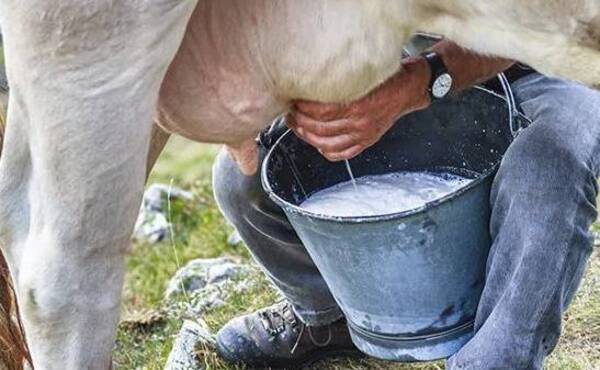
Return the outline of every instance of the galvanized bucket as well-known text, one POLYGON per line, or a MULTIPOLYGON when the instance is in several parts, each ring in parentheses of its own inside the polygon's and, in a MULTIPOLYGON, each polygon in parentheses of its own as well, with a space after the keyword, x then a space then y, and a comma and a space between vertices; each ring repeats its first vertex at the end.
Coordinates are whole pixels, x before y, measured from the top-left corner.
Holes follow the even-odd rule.
POLYGON ((310 194, 349 179, 344 163, 330 163, 316 151, 289 132, 282 136, 267 155, 262 170, 263 188, 277 204, 283 208, 345 314, 354 342, 360 350, 374 357, 398 361, 423 361, 449 357, 464 345, 473 335, 473 321, 485 278, 485 269, 490 243, 488 226, 490 214, 489 195, 494 175, 503 155, 513 138, 513 105, 508 111, 506 98, 482 88, 474 88, 456 97, 435 103, 429 109, 401 118, 379 143, 350 162, 356 177, 405 170, 457 169, 476 179, 465 188, 418 209, 380 216, 358 217, 336 217, 310 213, 297 206, 310 194))

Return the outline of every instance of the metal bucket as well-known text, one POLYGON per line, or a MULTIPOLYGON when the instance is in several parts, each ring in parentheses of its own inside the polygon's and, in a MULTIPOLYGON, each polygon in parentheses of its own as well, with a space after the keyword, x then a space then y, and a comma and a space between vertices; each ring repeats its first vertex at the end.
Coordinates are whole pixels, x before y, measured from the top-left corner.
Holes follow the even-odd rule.
POLYGON ((344 162, 330 163, 314 149, 289 132, 280 138, 267 155, 262 170, 263 187, 277 204, 283 208, 346 316, 354 343, 365 353, 378 358, 399 361, 423 361, 449 357, 464 345, 473 335, 473 321, 484 283, 486 261, 490 245, 489 224, 490 211, 489 194, 494 175, 501 159, 513 138, 512 121, 505 99, 489 90, 474 88, 456 97, 437 102, 428 109, 404 117, 373 147, 351 161, 352 170, 357 177, 406 170, 460 169, 464 175, 476 177, 472 183, 458 191, 418 209, 380 216, 358 217, 336 217, 311 213, 297 206, 310 194, 349 179, 344 162))

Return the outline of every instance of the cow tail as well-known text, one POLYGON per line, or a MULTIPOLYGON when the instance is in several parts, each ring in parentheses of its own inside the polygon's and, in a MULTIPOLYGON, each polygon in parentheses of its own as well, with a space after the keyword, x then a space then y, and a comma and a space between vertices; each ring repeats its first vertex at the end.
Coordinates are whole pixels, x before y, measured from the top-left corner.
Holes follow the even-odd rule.
POLYGON ((0 370, 24 370, 27 363, 31 369, 33 369, 32 362, 26 341, 17 303, 16 296, 9 269, 3 254, 0 251, 0 370))

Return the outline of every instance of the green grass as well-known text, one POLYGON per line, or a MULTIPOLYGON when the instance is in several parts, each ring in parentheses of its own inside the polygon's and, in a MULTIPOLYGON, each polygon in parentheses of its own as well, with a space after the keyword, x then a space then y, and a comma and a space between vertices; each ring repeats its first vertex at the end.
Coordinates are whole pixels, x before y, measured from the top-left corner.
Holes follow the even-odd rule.
POLYGON ((187 187, 193 184, 197 181, 205 181, 210 182, 211 177, 213 160, 219 150, 220 146, 216 145, 202 144, 197 144, 180 137, 172 137, 156 164, 150 176, 149 183, 158 182, 169 183, 172 179, 177 187, 187 187))
MULTIPOLYGON (((226 241, 231 229, 220 215, 213 200, 210 177, 213 159, 218 150, 216 146, 194 144, 180 138, 170 141, 151 176, 150 182, 168 183, 172 180, 175 186, 191 190, 195 196, 195 201, 188 204, 175 203, 171 206, 175 231, 175 246, 167 242, 156 245, 135 245, 128 260, 128 273, 124 290, 123 319, 119 329, 115 353, 115 362, 119 369, 162 369, 170 350, 174 336, 178 333, 183 318, 170 316, 164 312, 162 296, 168 281, 178 267, 195 258, 206 258, 227 255, 246 261, 251 258, 243 246, 229 247, 226 241)), ((584 282, 565 319, 564 334, 555 353, 548 359, 546 368, 552 370, 585 370, 600 369, 600 250, 597 250, 592 259, 584 282)), ((216 330, 232 318, 238 315, 251 312, 275 301, 277 296, 265 277, 260 277, 257 282, 248 292, 233 294, 227 305, 208 312, 203 318, 212 329, 216 330)), ((443 363, 403 365, 373 360, 336 360, 316 364, 310 369, 329 370, 374 370, 411 369, 428 370, 443 369, 443 363)), ((241 370, 223 363, 213 351, 200 349, 201 358, 208 370, 241 370)))

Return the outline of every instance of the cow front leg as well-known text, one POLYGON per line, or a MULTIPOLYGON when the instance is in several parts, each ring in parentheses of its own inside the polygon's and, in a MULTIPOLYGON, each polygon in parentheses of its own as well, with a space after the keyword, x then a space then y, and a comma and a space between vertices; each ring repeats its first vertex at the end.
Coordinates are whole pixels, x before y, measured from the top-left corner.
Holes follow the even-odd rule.
POLYGON ((151 124, 160 85, 167 67, 176 52, 195 2, 191 0, 109 0, 48 2, 44 0, 2 0, 0 6, 11 92, 4 148, 0 162, 0 243, 7 257, 15 281, 27 338, 36 369, 108 369, 117 325, 124 268, 123 260, 142 196, 151 131, 151 124))

